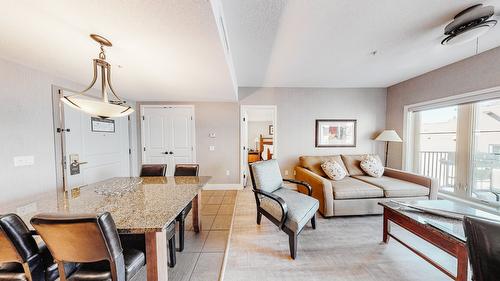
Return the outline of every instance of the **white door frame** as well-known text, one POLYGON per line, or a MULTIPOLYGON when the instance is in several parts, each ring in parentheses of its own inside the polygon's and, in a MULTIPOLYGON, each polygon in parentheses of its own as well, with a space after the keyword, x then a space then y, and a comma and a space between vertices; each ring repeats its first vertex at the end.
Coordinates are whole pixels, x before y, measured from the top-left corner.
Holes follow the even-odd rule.
POLYGON ((144 109, 149 108, 188 108, 192 109, 193 117, 191 129, 192 144, 193 148, 192 153, 193 151, 192 158, 194 163, 197 163, 196 150, 196 145, 195 124, 196 120, 195 115, 195 105, 187 105, 181 104, 183 105, 169 104, 141 104, 140 107, 141 139, 140 149, 141 151, 141 164, 143 163, 146 156, 144 149, 145 139, 144 125, 144 121, 145 121, 143 117, 144 109))
MULTIPOLYGON (((244 125, 243 121, 244 113, 249 109, 273 109, 273 126, 274 130, 273 139, 273 159, 276 159, 278 155, 278 147, 277 145, 278 141, 277 118, 277 105, 241 105, 240 108, 240 185, 244 185, 245 181, 244 180, 244 172, 246 168, 247 168, 245 164, 246 162, 244 157, 247 157, 247 155, 244 151, 244 146, 248 146, 247 141, 243 139, 244 134, 243 129, 244 131, 244 125)), ((247 179, 247 183, 248 181, 251 179, 247 179)), ((246 128, 248 131, 248 126, 246 128)), ((245 121, 248 122, 248 120, 245 121)))

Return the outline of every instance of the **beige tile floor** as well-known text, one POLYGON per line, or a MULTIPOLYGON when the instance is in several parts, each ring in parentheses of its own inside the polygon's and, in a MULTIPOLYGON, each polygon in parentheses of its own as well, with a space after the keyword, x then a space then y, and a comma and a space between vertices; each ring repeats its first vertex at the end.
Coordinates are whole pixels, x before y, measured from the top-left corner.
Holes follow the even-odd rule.
POLYGON ((237 191, 222 191, 202 190, 202 207, 201 211, 202 229, 201 233, 194 233, 191 222, 192 222, 191 211, 186 221, 185 246, 184 252, 177 252, 177 265, 173 268, 169 268, 169 281, 214 281, 218 280, 223 261, 233 214, 235 200, 237 191))
MULTIPOLYGON (((231 281, 250 280, 260 281, 283 280, 291 281, 295 280, 372 281, 445 281, 449 278, 394 240, 386 244, 381 244, 382 228, 382 216, 373 216, 344 217, 325 219, 318 215, 316 231, 308 225, 300 234, 298 242, 298 255, 296 261, 289 257, 288 237, 264 217, 260 226, 256 224, 256 211, 254 198, 250 188, 238 193, 234 219, 223 280, 231 281)), ((456 261, 445 253, 403 230, 393 225, 391 231, 403 239, 417 246, 419 250, 427 254, 454 273, 456 269, 456 261)))

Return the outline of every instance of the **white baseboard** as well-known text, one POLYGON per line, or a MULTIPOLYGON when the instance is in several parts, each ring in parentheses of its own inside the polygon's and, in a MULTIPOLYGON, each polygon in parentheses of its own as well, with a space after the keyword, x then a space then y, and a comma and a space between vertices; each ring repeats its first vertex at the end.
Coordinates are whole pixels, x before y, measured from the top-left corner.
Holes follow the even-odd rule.
POLYGON ((203 189, 206 190, 242 190, 243 188, 244 187, 240 184, 212 184, 208 183, 210 184, 205 185, 203 189))

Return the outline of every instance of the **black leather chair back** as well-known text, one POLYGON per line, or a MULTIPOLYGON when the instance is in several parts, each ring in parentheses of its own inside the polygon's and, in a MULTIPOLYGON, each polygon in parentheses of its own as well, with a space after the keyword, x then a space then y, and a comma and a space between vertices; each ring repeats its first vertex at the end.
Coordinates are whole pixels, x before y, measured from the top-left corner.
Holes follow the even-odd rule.
POLYGON ((465 217, 463 222, 466 236, 470 263, 471 263, 474 281, 495 281, 500 279, 500 222, 496 222, 477 218, 465 217))
POLYGON ((39 253, 39 250, 37 244, 29 230, 20 217, 14 214, 7 214, 0 217, 0 262, 17 262, 22 263, 26 262, 39 253))
POLYGON ((199 170, 199 164, 177 164, 175 167, 174 176, 198 176, 199 170))
POLYGON ((144 177, 165 176, 167 167, 167 165, 163 164, 149 164, 145 165, 142 165, 140 176, 143 177, 144 177))
POLYGON ((55 260, 60 264, 63 262, 87 263, 108 260, 110 263, 111 272, 114 280, 124 280, 125 276, 123 251, 118 233, 114 222, 110 213, 106 212, 98 215, 90 214, 75 215, 57 214, 40 214, 35 216, 31 219, 31 223, 46 243, 55 260))

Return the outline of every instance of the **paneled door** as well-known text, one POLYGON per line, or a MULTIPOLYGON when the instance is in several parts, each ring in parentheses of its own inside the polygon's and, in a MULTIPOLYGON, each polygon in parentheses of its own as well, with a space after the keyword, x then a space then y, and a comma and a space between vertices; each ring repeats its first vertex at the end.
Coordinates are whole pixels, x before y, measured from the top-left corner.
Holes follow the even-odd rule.
POLYGON ((195 163, 194 140, 194 108, 190 106, 142 106, 142 131, 143 155, 142 159, 144 164, 167 164, 167 175, 173 175, 174 171, 175 165, 181 163, 195 163))
POLYGON ((54 94, 55 105, 57 112, 55 120, 57 156, 56 159, 58 168, 62 166, 61 174, 58 169, 58 183, 62 177, 63 190, 70 190, 76 187, 80 187, 113 177, 126 177, 130 176, 130 167, 129 126, 127 117, 105 119, 105 120, 96 118, 60 102, 60 98, 63 94, 68 94, 68 91, 58 90, 54 94), (97 127, 96 122, 100 124, 108 124, 108 129, 99 129, 91 124, 97 127))

